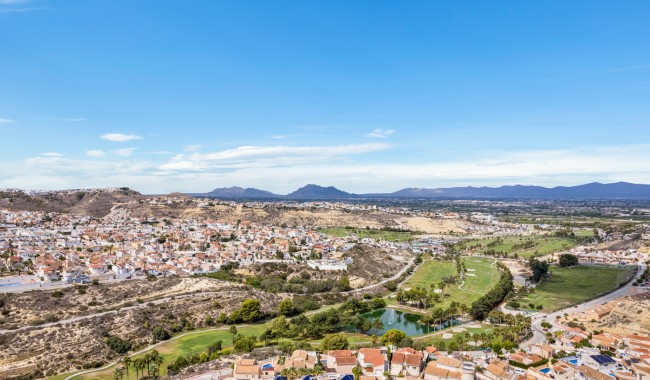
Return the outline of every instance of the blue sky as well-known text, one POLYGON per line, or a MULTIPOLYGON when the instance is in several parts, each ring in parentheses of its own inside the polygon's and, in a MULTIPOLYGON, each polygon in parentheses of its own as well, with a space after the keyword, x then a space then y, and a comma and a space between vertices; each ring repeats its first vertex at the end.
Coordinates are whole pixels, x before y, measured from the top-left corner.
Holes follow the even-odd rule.
POLYGON ((204 191, 223 186, 251 186, 283 193, 310 182, 357 192, 393 191, 401 188, 509 184, 570 185, 594 181, 650 183, 650 3, 646 1, 421 1, 104 1, 0 0, 0 187, 43 189, 127 186, 146 192, 204 191))

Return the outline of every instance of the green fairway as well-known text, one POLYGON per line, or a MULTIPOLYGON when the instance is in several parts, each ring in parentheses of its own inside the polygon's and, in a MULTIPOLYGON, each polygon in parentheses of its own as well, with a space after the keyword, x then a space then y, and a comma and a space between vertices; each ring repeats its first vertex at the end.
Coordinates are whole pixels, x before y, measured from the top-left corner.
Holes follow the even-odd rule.
POLYGON ((577 245, 576 241, 569 238, 556 237, 543 235, 522 236, 524 237, 515 236, 470 240, 464 241, 458 244, 459 249, 467 249, 474 253, 485 254, 491 254, 495 252, 501 255, 505 254, 509 257, 515 256, 525 258, 533 256, 540 256, 562 251, 569 249, 577 245))
MULTIPOLYGON (((168 364, 179 357, 194 353, 198 353, 206 351, 209 345, 217 340, 222 340, 224 348, 232 346, 232 336, 228 330, 215 330, 211 331, 199 331, 174 340, 167 341, 154 348, 159 351, 164 360, 160 372, 161 376, 166 375, 166 368, 168 364)), ((238 328, 238 333, 248 336, 251 335, 259 336, 264 330, 270 326, 270 322, 262 324, 247 326, 238 328)), ((111 380, 115 366, 108 369, 75 377, 75 379, 104 379, 111 380)), ((144 356, 145 352, 143 354, 132 356, 132 359, 144 356)), ((135 370, 132 366, 128 372, 135 374, 135 370)))
POLYGON ((543 306, 544 311, 552 311, 568 307, 593 298, 613 290, 626 281, 634 272, 633 267, 601 266, 580 266, 565 268, 553 266, 549 269, 553 276, 542 281, 531 294, 519 300, 523 307, 529 303, 543 306))
POLYGON ((456 275, 456 264, 453 262, 446 262, 434 260, 427 260, 421 264, 411 278, 406 281, 402 286, 402 288, 413 288, 417 287, 428 288, 432 282, 437 285, 444 277, 456 275))
POLYGON ((366 229, 346 227, 332 227, 328 228, 319 229, 319 231, 330 236, 341 237, 345 237, 355 235, 361 238, 371 238, 377 240, 381 240, 393 242, 408 242, 414 240, 416 233, 408 231, 404 231, 380 229, 366 229))
MULTIPOLYGON (((441 302, 434 305, 434 307, 448 307, 452 301, 456 301, 462 304, 470 305, 494 287, 499 279, 499 273, 493 260, 484 258, 467 257, 462 259, 465 263, 467 270, 465 274, 465 284, 454 284, 450 285, 444 289, 445 296, 441 302)), ((429 289, 430 284, 434 283, 437 289, 442 278, 449 276, 456 275, 456 264, 453 262, 444 262, 432 260, 428 260, 421 264, 412 277, 400 287, 403 289, 418 287, 429 289)), ((397 304, 392 299, 390 304, 397 304)))
POLYGON ((456 301, 462 304, 470 305, 492 289, 499 281, 500 274, 494 261, 490 259, 474 258, 463 258, 467 269, 465 276, 465 283, 462 285, 455 285, 450 287, 445 290, 445 294, 449 294, 441 304, 436 306, 447 307, 452 301, 456 301))
MULTIPOLYGON (((191 332, 176 339, 168 340, 155 347, 164 359, 160 374, 165 376, 167 365, 179 357, 194 353, 205 352, 210 344, 218 340, 222 340, 223 348, 228 348, 232 346, 232 337, 226 325, 225 329, 221 328, 214 330, 204 329, 191 332)), ((267 322, 254 325, 244 326, 238 326, 238 333, 247 336, 259 336, 270 326, 271 322, 267 322)), ((115 365, 105 370, 90 373, 76 377, 74 379, 112 379, 112 377, 115 365)), ((323 307, 317 310, 305 313, 306 316, 340 306, 340 303, 323 307)), ((67 373, 54 376, 49 380, 61 380, 73 373, 67 373)), ((132 360, 143 356, 150 350, 142 354, 131 356, 132 360)), ((130 366, 129 373, 135 373, 135 369, 130 366)))

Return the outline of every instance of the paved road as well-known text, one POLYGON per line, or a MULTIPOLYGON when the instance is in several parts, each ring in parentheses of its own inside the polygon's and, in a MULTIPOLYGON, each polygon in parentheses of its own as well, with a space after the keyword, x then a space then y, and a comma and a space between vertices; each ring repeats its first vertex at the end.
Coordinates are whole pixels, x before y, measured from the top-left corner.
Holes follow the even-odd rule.
MULTIPOLYGON (((171 296, 170 296, 131 306, 121 308, 121 309, 79 316, 55 322, 46 323, 36 326, 26 326, 12 330, 0 330, 0 334, 23 331, 36 328, 45 328, 60 325, 64 325, 116 313, 147 307, 149 302, 153 303, 155 305, 168 302, 171 300, 171 296)), ((405 267, 392 277, 383 280, 379 282, 362 288, 354 289, 343 293, 353 294, 354 293, 366 291, 383 285, 390 281, 397 279, 407 271, 410 266, 414 263, 414 258, 407 263, 405 267)), ((202 293, 196 293, 174 296, 175 299, 179 299, 191 297, 213 295, 219 294, 221 292, 204 292, 202 293)))
MULTIPOLYGON (((158 346, 167 342, 181 338, 188 335, 203 333, 210 331, 229 330, 230 327, 223 327, 219 328, 215 328, 197 331, 194 331, 175 336, 169 340, 161 341, 155 344, 149 346, 131 354, 128 356, 135 356, 143 353, 153 349, 158 346)), ((79 372, 68 376, 63 380, 69 380, 75 377, 80 376, 84 374, 101 371, 105 370, 113 366, 121 361, 121 357, 120 360, 112 362, 100 368, 92 369, 79 372)), ((246 327, 251 325, 238 325, 237 328, 241 328, 246 327)))
MULTIPOLYGON (((405 273, 414 262, 415 259, 413 258, 395 275, 389 278, 387 278, 377 283, 369 285, 364 287, 351 290, 346 292, 341 293, 352 293, 361 292, 373 289, 379 286, 381 286, 391 281, 396 280, 405 273)), ((412 272, 415 273, 415 270, 412 272)))
POLYGON ((635 277, 624 286, 602 296, 592 300, 573 306, 547 314, 541 313, 533 317, 531 324, 533 335, 530 339, 520 344, 524 349, 534 344, 544 344, 547 340, 541 324, 544 320, 550 323, 557 328, 561 328, 557 323, 557 316, 561 316, 566 313, 571 314, 584 311, 609 302, 621 297, 628 295, 633 282, 641 276, 646 266, 640 261, 635 277))

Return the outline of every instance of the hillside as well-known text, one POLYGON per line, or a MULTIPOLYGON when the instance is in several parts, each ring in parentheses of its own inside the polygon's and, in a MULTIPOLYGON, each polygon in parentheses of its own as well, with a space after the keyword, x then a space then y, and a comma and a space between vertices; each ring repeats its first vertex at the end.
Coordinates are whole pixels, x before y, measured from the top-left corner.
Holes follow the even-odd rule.
POLYGON ((0 192, 0 208, 5 208, 13 210, 37 211, 82 214, 99 218, 108 214, 113 206, 117 204, 138 200, 144 198, 141 194, 133 190, 126 188, 119 189, 100 189, 57 191, 35 194, 29 194, 25 192, 0 192))

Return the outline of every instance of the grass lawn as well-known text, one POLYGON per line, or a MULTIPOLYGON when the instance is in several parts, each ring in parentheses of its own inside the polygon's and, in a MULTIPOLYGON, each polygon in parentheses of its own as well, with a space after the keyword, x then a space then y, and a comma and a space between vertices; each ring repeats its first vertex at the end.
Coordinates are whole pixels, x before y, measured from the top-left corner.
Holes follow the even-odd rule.
MULTIPOLYGON (((453 285, 445 289, 445 296, 443 301, 434 306, 446 308, 453 300, 463 304, 469 305, 493 288, 499 280, 499 273, 493 260, 482 258, 467 257, 463 259, 468 270, 465 277, 465 283, 460 290, 458 284, 453 285)), ((456 275, 456 264, 453 262, 445 262, 429 260, 421 264, 411 278, 402 285, 402 289, 418 287, 429 288, 429 284, 435 283, 437 288, 439 283, 444 276, 456 275)), ((390 302, 389 303, 394 304, 397 302, 390 302)))
POLYGON ((413 288, 417 287, 428 288, 432 282, 437 285, 445 277, 456 275, 456 264, 453 262, 446 262, 434 260, 427 260, 421 264, 411 278, 402 285, 402 288, 413 288))
POLYGON ((437 333, 433 336, 413 337, 414 340, 438 347, 443 346, 439 343, 443 341, 447 348, 451 342, 456 342, 457 337, 462 336, 465 341, 464 349, 471 349, 472 345, 468 344, 471 342, 474 343, 473 338, 467 339, 467 334, 469 333, 471 337, 477 337, 478 340, 477 334, 485 333, 486 334, 490 334, 494 332, 494 328, 490 325, 485 324, 478 328, 474 328, 462 327, 467 331, 461 332, 454 332, 450 329, 445 330, 441 333, 437 333), (443 339, 443 334, 452 334, 451 338, 443 339))
POLYGON ((446 307, 454 300, 462 304, 470 305, 489 291, 498 283, 500 274, 493 259, 473 258, 469 257, 463 259, 468 270, 465 275, 465 282, 460 289, 458 285, 445 289, 445 293, 450 295, 450 297, 445 297, 445 301, 439 306, 446 307), (470 275, 475 274, 475 276, 470 275))
POLYGON ((575 236, 580 237, 593 237, 594 235, 593 229, 587 229, 583 230, 580 230, 574 231, 575 236))
POLYGON ((352 235, 356 235, 360 238, 371 238, 377 240, 381 240, 393 242, 408 242, 414 240, 416 233, 408 231, 399 231, 371 229, 366 229, 342 227, 333 227, 320 229, 319 231, 328 235, 339 237, 344 237, 352 235))
POLYGON ((574 305, 615 289, 622 283, 626 282, 629 277, 634 273, 633 267, 601 266, 580 266, 565 268, 553 265, 550 269, 552 276, 542 281, 530 295, 518 301, 523 305, 530 303, 543 306, 544 311, 553 311, 574 305))
MULTIPOLYGON (((227 348, 232 346, 232 336, 228 330, 217 330, 207 331, 205 329, 193 331, 193 333, 174 340, 167 341, 154 348, 159 351, 164 360, 161 370, 161 376, 166 374, 166 368, 168 364, 183 355, 207 351, 207 347, 217 340, 222 340, 223 348, 227 348)), ((270 327, 271 322, 266 323, 241 327, 238 326, 238 332, 246 336, 251 335, 260 336, 264 330, 270 327)), ((73 379, 112 379, 112 375, 115 367, 113 366, 108 369, 79 376, 73 379)), ((323 307, 317 310, 311 311, 305 314, 307 316, 333 308, 341 305, 340 303, 323 307)), ((74 372, 57 375, 47 380, 61 380, 74 372)), ((128 373, 135 373, 135 369, 131 366, 128 373)), ((143 354, 132 356, 132 359, 144 356, 144 352, 143 354)))
POLYGON ((48 380, 62 380, 66 378, 68 376, 73 374, 75 372, 67 372, 69 373, 65 373, 53 376, 54 377, 49 377, 48 380))
MULTIPOLYGON (((520 236, 503 237, 499 243, 489 246, 495 242, 498 238, 492 238, 476 240, 468 240, 461 243, 466 247, 479 246, 471 249, 473 253, 484 253, 490 250, 507 253, 510 257, 516 253, 518 257, 527 258, 536 255, 544 255, 569 249, 573 247, 577 244, 573 239, 543 235, 520 236)), ((586 233, 584 230, 580 232, 586 233)))
MULTIPOLYGON (((169 363, 181 356, 193 353, 197 353, 207 351, 207 347, 216 340, 222 340, 224 348, 232 346, 232 336, 228 330, 217 330, 213 331, 199 331, 194 334, 187 335, 177 339, 168 341, 154 348, 159 351, 164 360, 160 372, 161 376, 166 375, 166 368, 169 363)), ((264 330, 270 326, 270 322, 262 324, 243 327, 238 327, 238 332, 246 336, 251 335, 259 336, 264 330)), ((114 369, 114 366, 106 370, 91 373, 75 377, 75 379, 102 379, 111 380, 114 369)), ((128 372, 135 374, 135 370, 132 366, 128 372)), ((132 356, 132 359, 144 356, 144 354, 132 356)))

